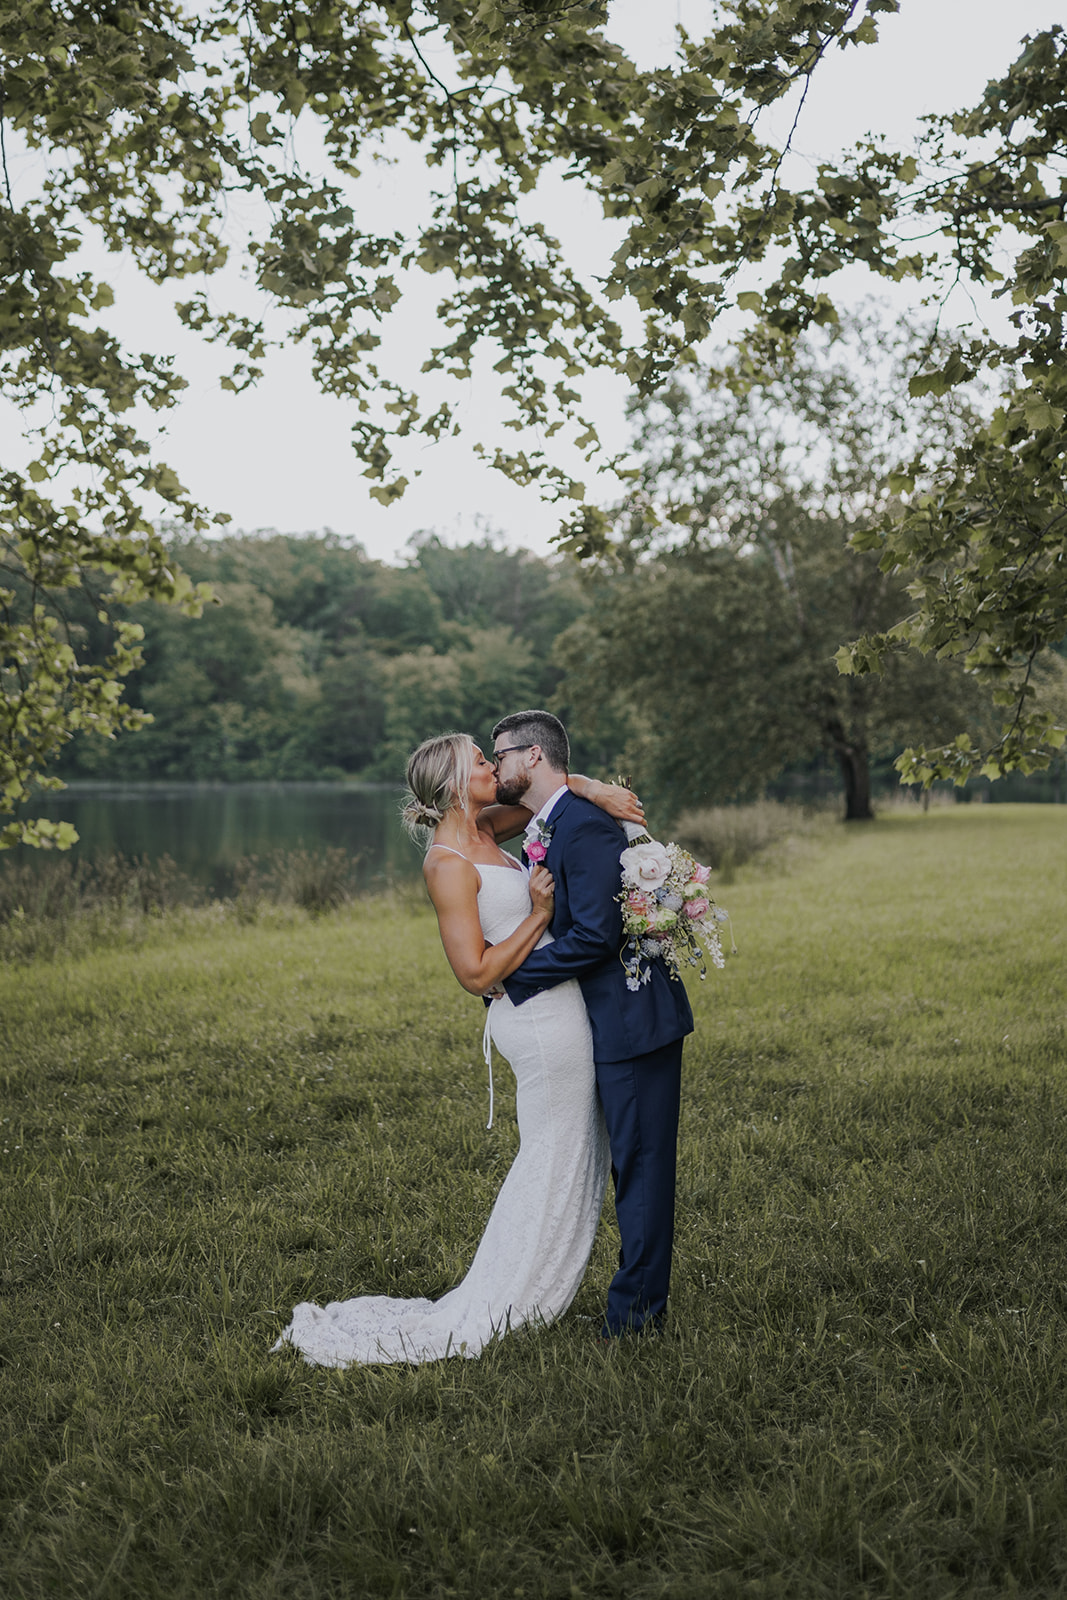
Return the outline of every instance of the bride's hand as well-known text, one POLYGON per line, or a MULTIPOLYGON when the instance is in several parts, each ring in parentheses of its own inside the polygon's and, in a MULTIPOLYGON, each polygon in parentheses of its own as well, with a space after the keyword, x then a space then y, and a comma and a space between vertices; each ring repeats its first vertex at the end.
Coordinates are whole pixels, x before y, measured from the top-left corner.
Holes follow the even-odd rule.
POLYGON ((534 911, 544 913, 550 920, 554 907, 554 877, 543 865, 535 865, 531 872, 529 879, 529 890, 534 911))
POLYGON ((643 805, 633 791, 619 784, 610 784, 597 782, 595 792, 588 797, 609 815, 620 821, 643 825, 646 821, 643 805))

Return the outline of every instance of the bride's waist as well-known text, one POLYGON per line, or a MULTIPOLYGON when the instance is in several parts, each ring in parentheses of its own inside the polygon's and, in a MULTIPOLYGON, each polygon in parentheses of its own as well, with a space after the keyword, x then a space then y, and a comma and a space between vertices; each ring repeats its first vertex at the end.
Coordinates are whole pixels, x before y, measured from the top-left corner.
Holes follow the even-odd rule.
POLYGON ((585 1006, 580 984, 576 979, 568 979, 561 983, 539 991, 517 1004, 505 992, 493 998, 489 1009, 494 1017, 532 1018, 541 1011, 558 1007, 567 1008, 575 1007, 584 1014, 585 1006))
MULTIPOLYGON (((513 926, 506 929, 500 928, 495 930, 483 928, 483 935, 490 944, 501 944, 517 930, 513 926)), ((553 936, 546 930, 533 948, 541 949, 553 943, 553 936)))

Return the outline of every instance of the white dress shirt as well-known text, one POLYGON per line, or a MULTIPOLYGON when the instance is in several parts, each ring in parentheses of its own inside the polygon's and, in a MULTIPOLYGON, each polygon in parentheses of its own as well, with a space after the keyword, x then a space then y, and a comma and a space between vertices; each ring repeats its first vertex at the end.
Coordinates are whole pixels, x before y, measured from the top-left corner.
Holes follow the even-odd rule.
POLYGON ((550 815, 562 796, 568 792, 568 784, 563 784, 549 797, 528 824, 524 833, 524 842, 528 843, 533 835, 538 823, 547 826, 550 815))

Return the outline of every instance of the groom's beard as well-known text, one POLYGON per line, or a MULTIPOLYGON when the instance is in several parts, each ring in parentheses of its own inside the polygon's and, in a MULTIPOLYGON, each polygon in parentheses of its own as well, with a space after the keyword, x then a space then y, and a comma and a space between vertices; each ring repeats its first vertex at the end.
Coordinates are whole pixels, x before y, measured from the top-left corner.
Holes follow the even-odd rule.
POLYGON ((523 771, 514 779, 502 785, 498 780, 497 789, 497 802, 508 806, 521 804, 532 782, 531 774, 527 771, 523 771))

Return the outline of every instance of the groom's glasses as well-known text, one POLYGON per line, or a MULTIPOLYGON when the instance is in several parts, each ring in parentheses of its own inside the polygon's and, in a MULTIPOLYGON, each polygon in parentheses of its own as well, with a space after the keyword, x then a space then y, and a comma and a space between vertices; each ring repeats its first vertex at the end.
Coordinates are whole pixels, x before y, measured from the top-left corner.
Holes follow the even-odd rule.
POLYGON ((491 761, 494 767, 498 767, 505 756, 509 753, 526 750, 534 747, 534 743, 508 747, 503 750, 492 752, 491 761))

